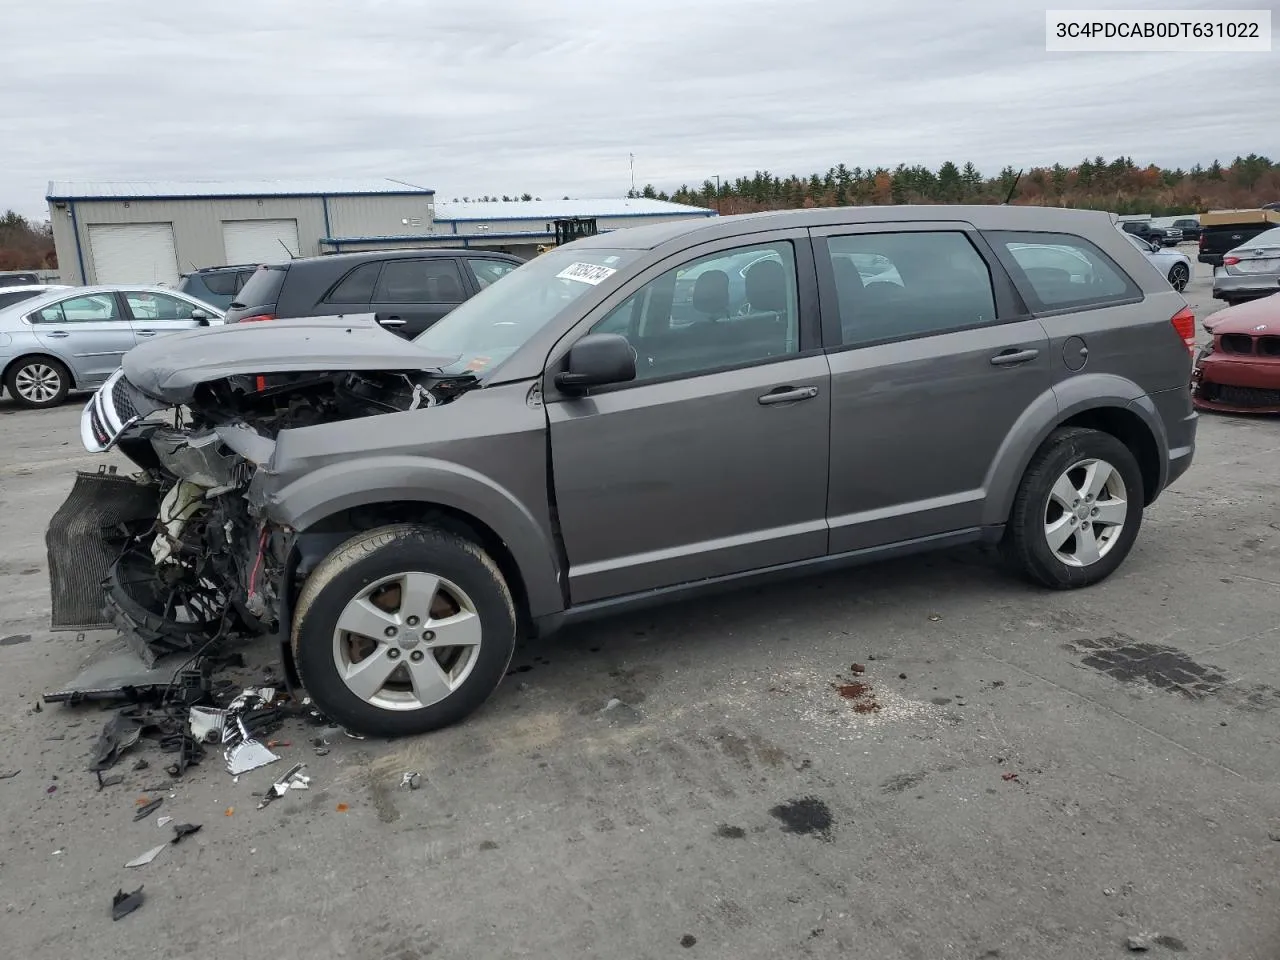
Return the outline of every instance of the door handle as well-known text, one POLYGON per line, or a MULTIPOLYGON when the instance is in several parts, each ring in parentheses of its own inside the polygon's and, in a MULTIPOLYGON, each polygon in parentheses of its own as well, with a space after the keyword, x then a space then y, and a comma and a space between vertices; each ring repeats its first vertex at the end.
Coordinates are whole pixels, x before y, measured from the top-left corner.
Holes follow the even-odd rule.
POLYGON ((405 325, 406 321, 398 316, 391 316, 378 321, 381 325, 395 327, 401 326, 405 325))
POLYGON ((156 335, 157 331, 152 329, 138 329, 134 331, 136 335, 142 337, 150 337, 156 335))
POLYGON ((758 402, 762 405, 769 405, 793 402, 814 398, 818 395, 818 388, 814 386, 805 386, 796 388, 787 386, 778 388, 758 397, 758 402))
POLYGON ((58 339, 66 338, 70 335, 67 332, 59 330, 47 332, 46 337, 58 339))
POLYGON ((1032 348, 1020 350, 1013 347, 990 358, 991 365, 1004 366, 1020 364, 1034 359, 1039 355, 1039 350, 1032 348))

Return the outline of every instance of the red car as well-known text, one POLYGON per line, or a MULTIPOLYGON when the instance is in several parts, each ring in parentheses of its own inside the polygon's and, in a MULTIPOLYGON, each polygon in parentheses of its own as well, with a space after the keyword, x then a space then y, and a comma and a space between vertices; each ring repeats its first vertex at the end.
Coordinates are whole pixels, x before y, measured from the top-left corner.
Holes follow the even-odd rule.
POLYGON ((1218 311, 1204 322, 1204 327, 1213 337, 1212 343, 1201 351, 1195 362, 1193 377, 1193 400, 1197 408, 1232 413, 1280 413, 1280 293, 1218 311))

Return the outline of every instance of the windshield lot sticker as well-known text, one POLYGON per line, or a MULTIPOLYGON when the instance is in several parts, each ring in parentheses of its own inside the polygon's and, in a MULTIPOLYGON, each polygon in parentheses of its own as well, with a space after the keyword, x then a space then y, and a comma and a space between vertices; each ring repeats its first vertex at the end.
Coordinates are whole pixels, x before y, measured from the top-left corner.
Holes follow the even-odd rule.
POLYGON ((590 263, 574 262, 555 276, 560 279, 573 280, 593 285, 599 284, 617 271, 613 268, 590 263))

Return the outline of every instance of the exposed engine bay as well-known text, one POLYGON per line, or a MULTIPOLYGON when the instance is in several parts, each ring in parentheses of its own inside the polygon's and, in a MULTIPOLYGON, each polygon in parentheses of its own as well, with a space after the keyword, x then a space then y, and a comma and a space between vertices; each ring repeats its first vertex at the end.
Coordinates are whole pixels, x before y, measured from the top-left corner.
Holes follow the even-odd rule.
POLYGON ((292 532, 269 521, 253 504, 247 494, 258 472, 267 471, 280 433, 321 424, 413 410, 448 403, 479 383, 474 375, 444 376, 429 372, 311 371, 222 376, 194 384, 179 404, 143 391, 126 377, 126 369, 117 372, 91 399, 82 416, 81 437, 88 450, 102 453, 115 447, 140 469, 128 477, 107 468, 78 474, 71 494, 53 518, 46 536, 52 589, 52 629, 80 630, 116 627, 148 666, 164 655, 185 651, 200 652, 218 640, 275 633, 280 626, 282 592, 292 532))

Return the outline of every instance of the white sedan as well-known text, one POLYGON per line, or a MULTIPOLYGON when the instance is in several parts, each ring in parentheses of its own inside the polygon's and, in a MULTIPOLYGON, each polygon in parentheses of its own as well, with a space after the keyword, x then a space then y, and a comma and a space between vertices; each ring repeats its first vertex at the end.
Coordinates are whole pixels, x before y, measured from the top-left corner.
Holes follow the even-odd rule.
POLYGON ((1157 243, 1150 243, 1125 231, 1125 238, 1142 252, 1146 257, 1167 279, 1173 288, 1180 292, 1184 290, 1192 275, 1192 265, 1189 256, 1174 249, 1165 248, 1157 243))

